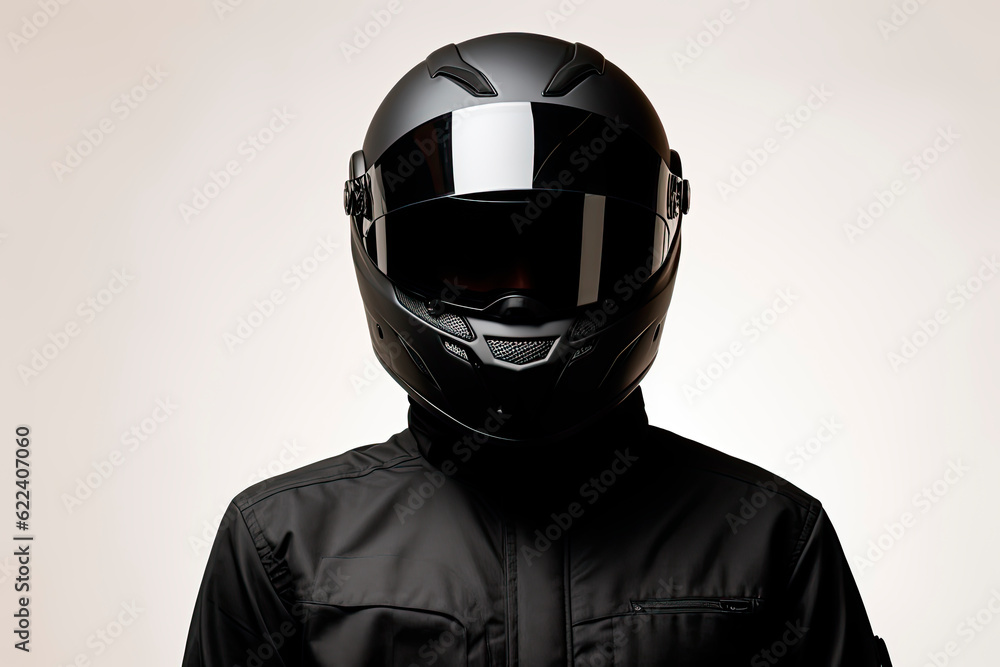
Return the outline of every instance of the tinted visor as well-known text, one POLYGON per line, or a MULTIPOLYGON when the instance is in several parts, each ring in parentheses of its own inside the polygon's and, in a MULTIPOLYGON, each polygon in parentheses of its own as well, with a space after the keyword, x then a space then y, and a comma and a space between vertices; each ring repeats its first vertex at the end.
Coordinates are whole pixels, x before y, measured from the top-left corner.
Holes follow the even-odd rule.
POLYGON ((535 298, 558 312, 620 296, 645 281, 664 261, 671 237, 665 221, 653 212, 626 200, 575 192, 534 190, 446 197, 406 207, 381 217, 371 228, 365 239, 366 249, 381 271, 402 287, 423 296, 477 308, 485 307, 500 297, 514 293, 535 298))
POLYGON ((662 265, 673 241, 678 221, 670 195, 679 179, 648 143, 619 121, 569 107, 528 102, 483 105, 446 114, 424 124, 394 143, 368 170, 372 197, 371 215, 360 220, 365 249, 382 272, 399 285, 423 296, 481 308, 509 293, 535 297, 557 312, 596 302, 639 285, 662 265))

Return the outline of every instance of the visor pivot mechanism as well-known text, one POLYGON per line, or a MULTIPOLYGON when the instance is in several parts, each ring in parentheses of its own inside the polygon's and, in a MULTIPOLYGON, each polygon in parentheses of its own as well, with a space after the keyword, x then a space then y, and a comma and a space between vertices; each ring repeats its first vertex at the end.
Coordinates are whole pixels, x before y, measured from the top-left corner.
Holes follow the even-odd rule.
POLYGON ((681 183, 679 201, 680 213, 685 215, 688 213, 690 204, 691 190, 688 179, 683 179, 681 183))
POLYGON ((345 213, 349 215, 356 215, 371 219, 372 202, 369 176, 366 172, 359 177, 345 181, 344 198, 344 205, 345 213))
POLYGON ((667 217, 671 219, 687 214, 690 206, 690 186, 689 181, 671 173, 668 188, 669 198, 667 212, 667 217))

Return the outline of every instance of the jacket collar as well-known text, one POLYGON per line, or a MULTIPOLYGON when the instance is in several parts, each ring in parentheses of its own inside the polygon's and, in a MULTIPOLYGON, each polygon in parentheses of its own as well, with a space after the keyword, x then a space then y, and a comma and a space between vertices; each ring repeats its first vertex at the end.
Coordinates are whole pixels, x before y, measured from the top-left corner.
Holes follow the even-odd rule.
POLYGON ((591 468, 596 463, 604 465, 615 456, 615 450, 633 445, 633 452, 649 425, 641 389, 637 387, 622 402, 572 435, 557 440, 511 443, 475 433, 423 407, 409 398, 408 430, 415 440, 416 452, 445 474, 482 487, 486 491, 495 486, 509 488, 514 480, 523 484, 542 483, 550 486, 562 480, 578 486, 578 472, 591 468))

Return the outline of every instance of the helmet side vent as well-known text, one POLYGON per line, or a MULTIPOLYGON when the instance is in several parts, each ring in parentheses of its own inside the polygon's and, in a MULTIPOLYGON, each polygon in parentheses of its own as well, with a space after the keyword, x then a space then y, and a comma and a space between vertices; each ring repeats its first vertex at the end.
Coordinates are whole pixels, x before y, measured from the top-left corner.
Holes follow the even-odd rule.
POLYGON ((421 372, 427 375, 431 375, 422 359, 419 355, 402 337, 397 334, 397 338, 410 357, 413 362, 421 372))

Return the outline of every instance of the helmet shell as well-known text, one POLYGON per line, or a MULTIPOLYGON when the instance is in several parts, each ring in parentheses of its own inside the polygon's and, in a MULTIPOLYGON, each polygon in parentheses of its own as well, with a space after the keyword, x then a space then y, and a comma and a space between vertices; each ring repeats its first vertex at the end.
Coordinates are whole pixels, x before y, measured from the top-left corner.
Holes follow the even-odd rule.
POLYGON ((499 33, 441 47, 412 69, 388 92, 371 121, 361 150, 352 155, 344 205, 352 219, 352 253, 373 346, 380 363, 417 403, 467 429, 497 440, 543 440, 568 436, 623 401, 638 385, 655 358, 673 290, 680 253, 680 220, 690 198, 686 180, 680 190, 680 157, 670 149, 663 127, 648 98, 624 72, 586 45, 528 33, 499 33), (471 308, 414 294, 388 278, 365 249, 365 213, 371 209, 369 169, 399 140, 417 127, 450 112, 505 102, 556 104, 625 122, 668 167, 678 185, 676 222, 660 264, 615 287, 616 295, 549 318, 527 298, 511 295, 489 308, 471 308))

